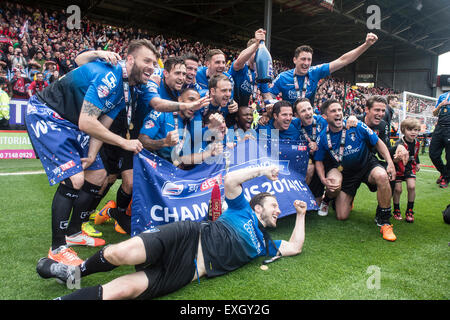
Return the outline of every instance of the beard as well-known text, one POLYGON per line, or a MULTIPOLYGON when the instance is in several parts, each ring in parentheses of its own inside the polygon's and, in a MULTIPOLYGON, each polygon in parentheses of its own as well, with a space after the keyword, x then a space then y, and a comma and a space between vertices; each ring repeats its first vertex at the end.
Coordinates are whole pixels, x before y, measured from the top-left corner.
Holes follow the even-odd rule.
POLYGON ((137 63, 133 64, 129 77, 131 82, 135 84, 146 84, 146 83, 143 79, 142 81, 144 71, 135 64, 137 63))

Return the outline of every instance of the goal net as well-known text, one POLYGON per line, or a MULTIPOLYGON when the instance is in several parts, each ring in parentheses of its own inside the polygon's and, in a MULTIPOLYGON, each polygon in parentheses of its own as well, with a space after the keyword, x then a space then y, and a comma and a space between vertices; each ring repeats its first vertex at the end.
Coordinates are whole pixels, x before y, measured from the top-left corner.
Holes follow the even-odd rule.
POLYGON ((421 124, 420 135, 428 134, 434 131, 434 128, 437 122, 437 117, 434 117, 432 112, 436 104, 437 98, 422 95, 405 91, 404 91, 399 98, 401 104, 401 108, 394 110, 396 111, 393 118, 392 122, 399 130, 399 125, 405 118, 410 117, 414 117, 418 119, 421 124))

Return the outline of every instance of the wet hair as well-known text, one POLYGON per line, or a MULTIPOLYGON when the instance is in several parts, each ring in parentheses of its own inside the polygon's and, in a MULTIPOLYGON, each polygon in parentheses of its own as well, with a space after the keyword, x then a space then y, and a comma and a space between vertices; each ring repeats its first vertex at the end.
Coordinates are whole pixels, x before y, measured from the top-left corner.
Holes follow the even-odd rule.
POLYGON ((275 197, 274 195, 268 192, 262 192, 252 197, 250 201, 250 206, 254 212, 255 208, 255 206, 259 204, 259 205, 263 206, 263 204, 265 200, 266 197, 275 197))

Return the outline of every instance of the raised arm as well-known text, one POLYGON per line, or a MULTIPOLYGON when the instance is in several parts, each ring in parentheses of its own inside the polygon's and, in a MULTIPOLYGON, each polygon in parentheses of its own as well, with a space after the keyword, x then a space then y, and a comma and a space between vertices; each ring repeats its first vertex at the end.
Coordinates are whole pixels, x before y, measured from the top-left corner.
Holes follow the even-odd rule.
POLYGON ((257 41, 245 49, 240 53, 238 57, 235 61, 233 65, 233 70, 238 71, 244 68, 244 66, 247 62, 258 49, 261 40, 264 41, 265 39, 266 31, 262 29, 258 29, 255 33, 255 38, 257 41))
POLYGON ((264 175, 269 179, 273 181, 278 180, 279 167, 274 165, 272 166, 264 167, 246 168, 237 170, 230 172, 225 176, 224 181, 225 193, 225 197, 230 200, 234 199, 240 195, 242 191, 242 183, 247 181, 264 175))
POLYGON ((113 65, 116 65, 119 60, 121 60, 121 56, 116 53, 111 51, 97 50, 89 50, 91 51, 86 51, 78 55, 75 59, 75 63, 79 66, 86 64, 97 59, 101 59, 113 65))
POLYGON ((330 69, 330 74, 340 69, 353 62, 367 50, 371 46, 379 39, 374 33, 368 33, 366 37, 365 43, 350 51, 344 54, 337 59, 331 62, 329 67, 330 69))
POLYGON ((301 253, 304 242, 305 236, 305 218, 306 210, 307 206, 305 202, 299 200, 295 200, 293 204, 296 210, 296 220, 294 228, 289 241, 282 241, 279 250, 282 256, 291 256, 296 255, 301 253))

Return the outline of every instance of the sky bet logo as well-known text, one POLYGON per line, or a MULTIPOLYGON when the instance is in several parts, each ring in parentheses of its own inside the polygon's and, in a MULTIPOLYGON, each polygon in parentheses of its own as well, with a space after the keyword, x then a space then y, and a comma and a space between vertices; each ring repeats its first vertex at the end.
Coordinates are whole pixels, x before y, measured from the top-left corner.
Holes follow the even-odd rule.
POLYGON ((204 195, 205 193, 209 193, 217 182, 221 187, 223 184, 222 174, 217 175, 217 176, 203 180, 199 180, 195 181, 191 180, 187 180, 175 182, 165 182, 162 188, 162 195, 170 199, 190 198, 204 195))

